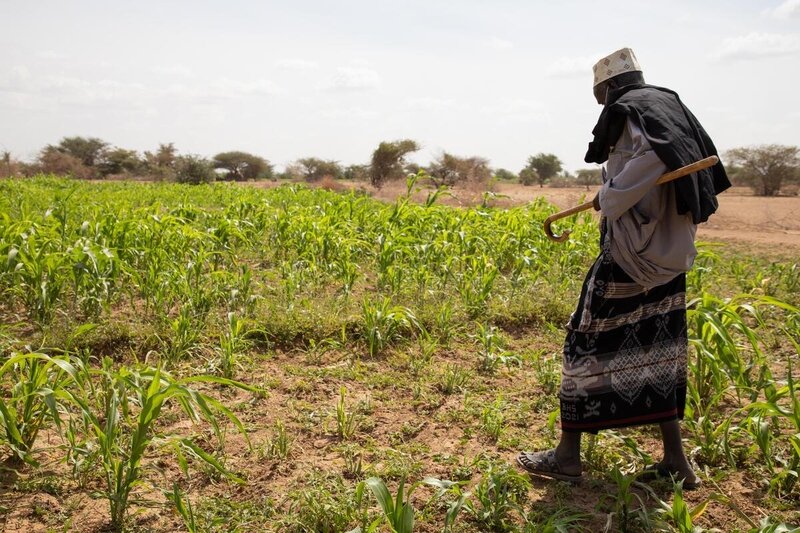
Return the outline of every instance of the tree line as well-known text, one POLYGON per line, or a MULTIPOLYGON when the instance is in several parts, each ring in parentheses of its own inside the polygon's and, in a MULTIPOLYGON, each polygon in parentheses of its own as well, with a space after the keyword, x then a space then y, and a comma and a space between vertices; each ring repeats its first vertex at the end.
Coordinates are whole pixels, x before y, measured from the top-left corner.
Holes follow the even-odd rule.
MULTIPOLYGON (((189 154, 179 154, 173 143, 160 144, 156 150, 140 152, 113 146, 97 137, 64 137, 59 143, 45 146, 33 162, 26 163, 13 159, 8 151, 1 152, 0 176, 26 176, 44 173, 66 175, 84 179, 102 179, 112 177, 139 178, 195 184, 216 181, 288 180, 318 182, 325 179, 363 181, 379 188, 388 182, 401 179, 410 173, 424 172, 436 187, 474 184, 485 185, 494 180, 542 186, 591 186, 601 183, 601 172, 599 168, 580 169, 574 174, 569 173, 555 154, 539 153, 528 157, 526 165, 517 172, 502 168, 491 168, 488 159, 477 156, 464 157, 444 152, 424 167, 409 161, 408 156, 422 148, 416 141, 409 139, 381 142, 373 152, 369 162, 365 164, 342 165, 338 161, 311 157, 300 158, 287 165, 283 172, 276 172, 272 163, 263 157, 242 151, 221 152, 210 158, 189 154)), ((724 154, 727 168, 734 184, 751 187, 757 195, 772 196, 784 193, 797 194, 797 187, 800 183, 800 149, 795 146, 771 144, 731 149, 724 154)))

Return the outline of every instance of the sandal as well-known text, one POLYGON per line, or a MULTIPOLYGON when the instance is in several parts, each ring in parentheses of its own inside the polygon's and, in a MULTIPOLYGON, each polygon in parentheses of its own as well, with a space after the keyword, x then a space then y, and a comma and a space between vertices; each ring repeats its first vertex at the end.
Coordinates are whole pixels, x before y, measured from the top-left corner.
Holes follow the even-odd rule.
POLYGON ((581 474, 574 475, 564 473, 561 468, 556 458, 555 449, 535 452, 520 452, 516 459, 518 464, 528 473, 542 476, 577 484, 581 482, 582 478, 581 474))
MULTIPOLYGON (((671 472, 665 467, 658 463, 650 465, 647 465, 641 473, 636 477, 643 482, 652 481, 660 479, 670 480, 676 483, 677 482, 681 481, 678 472, 671 472)), ((692 491, 697 489, 702 485, 702 481, 698 478, 694 482, 690 482, 683 478, 682 488, 687 491, 692 491)))

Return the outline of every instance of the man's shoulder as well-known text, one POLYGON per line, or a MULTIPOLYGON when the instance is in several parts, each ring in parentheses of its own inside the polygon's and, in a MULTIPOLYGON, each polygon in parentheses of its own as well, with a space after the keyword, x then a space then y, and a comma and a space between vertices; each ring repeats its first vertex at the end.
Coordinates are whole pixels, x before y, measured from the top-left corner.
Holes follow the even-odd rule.
POLYGON ((684 115, 685 107, 676 92, 662 87, 652 86, 638 86, 624 93, 610 106, 609 112, 614 115, 621 115, 629 117, 646 115, 655 113, 660 116, 672 116, 675 121, 684 115))
POLYGON ((668 88, 650 85, 639 85, 631 88, 619 97, 616 102, 622 105, 635 103, 645 101, 679 101, 679 95, 674 91, 668 88))

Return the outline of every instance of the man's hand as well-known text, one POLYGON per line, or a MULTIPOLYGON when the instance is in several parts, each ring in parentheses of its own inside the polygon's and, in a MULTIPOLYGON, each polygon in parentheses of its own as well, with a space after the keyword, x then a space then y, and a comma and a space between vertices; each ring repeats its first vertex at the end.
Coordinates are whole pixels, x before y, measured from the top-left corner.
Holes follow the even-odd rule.
POLYGON ((593 199, 592 201, 593 207, 595 211, 599 211, 602 209, 601 208, 599 200, 599 193, 597 193, 593 199))

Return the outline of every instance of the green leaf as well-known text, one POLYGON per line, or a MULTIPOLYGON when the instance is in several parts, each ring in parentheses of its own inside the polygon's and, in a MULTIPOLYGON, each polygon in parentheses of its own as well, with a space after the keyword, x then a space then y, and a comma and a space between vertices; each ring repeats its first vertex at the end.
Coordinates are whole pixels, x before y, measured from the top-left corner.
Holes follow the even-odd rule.
POLYGON ((214 468, 219 472, 228 478, 238 483, 244 483, 244 480, 226 469, 214 456, 208 453, 198 446, 189 438, 184 438, 180 440, 181 444, 187 447, 201 459, 214 468))
POLYGON ((394 504, 390 493, 384 482, 380 478, 372 477, 366 480, 366 483, 376 498, 384 513, 388 517, 394 515, 394 504))

